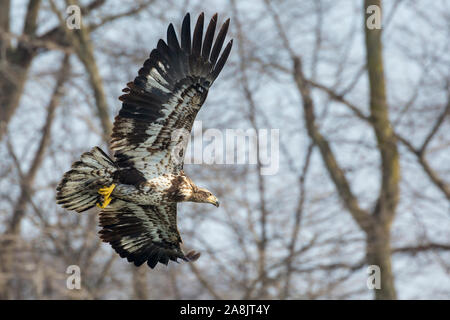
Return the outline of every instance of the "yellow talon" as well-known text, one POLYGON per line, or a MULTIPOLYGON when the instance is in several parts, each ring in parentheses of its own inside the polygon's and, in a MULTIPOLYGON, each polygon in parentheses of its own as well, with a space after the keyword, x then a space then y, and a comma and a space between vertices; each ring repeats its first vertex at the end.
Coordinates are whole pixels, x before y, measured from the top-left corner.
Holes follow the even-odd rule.
POLYGON ((98 191, 98 193, 102 195, 104 199, 102 204, 97 203, 97 207, 102 208, 100 209, 106 208, 109 203, 110 203, 112 199, 110 196, 113 191, 115 187, 115 184, 112 184, 112 185, 108 187, 100 188, 98 191))
POLYGON ((98 193, 106 197, 109 197, 110 195, 113 191, 115 187, 115 184, 110 185, 112 186, 100 188, 98 191, 98 193))
POLYGON ((102 204, 97 203, 97 205, 96 203, 97 207, 102 208, 100 209, 106 208, 109 203, 110 203, 112 199, 113 198, 110 197, 106 198, 102 204))

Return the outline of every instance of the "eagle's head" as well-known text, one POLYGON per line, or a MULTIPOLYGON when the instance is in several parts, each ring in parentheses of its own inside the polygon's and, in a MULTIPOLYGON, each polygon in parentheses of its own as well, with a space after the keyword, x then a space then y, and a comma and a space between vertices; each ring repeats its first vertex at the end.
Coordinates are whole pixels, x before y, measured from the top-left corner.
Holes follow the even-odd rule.
POLYGON ((196 189, 193 193, 190 201, 204 203, 210 203, 216 206, 217 207, 219 207, 219 200, 208 190, 204 188, 202 188, 196 187, 196 189))
POLYGON ((196 186, 190 178, 186 176, 183 176, 183 183, 180 184, 178 191, 181 195, 184 201, 196 202, 201 203, 210 203, 219 208, 219 200, 207 189, 196 186))

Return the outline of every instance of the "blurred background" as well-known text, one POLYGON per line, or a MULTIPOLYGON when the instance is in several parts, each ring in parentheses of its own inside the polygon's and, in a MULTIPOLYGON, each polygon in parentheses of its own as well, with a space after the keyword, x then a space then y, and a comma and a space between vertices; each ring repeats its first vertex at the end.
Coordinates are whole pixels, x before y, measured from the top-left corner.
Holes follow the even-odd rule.
POLYGON ((0 299, 428 299, 450 299, 450 2, 445 0, 382 1, 378 0, 263 0, 243 1, 149 0, 129 1, 107 0, 0 0, 0 299), (203 10, 207 21, 217 11, 220 23, 231 17, 229 37, 235 38, 230 57, 196 120, 202 120, 202 129, 280 129, 279 170, 274 175, 261 175, 262 159, 251 165, 187 164, 184 171, 198 184, 214 192, 222 202, 219 209, 207 205, 181 204, 178 210, 179 228, 186 248, 203 252, 198 262, 135 268, 99 240, 97 209, 81 214, 66 211, 55 204, 55 187, 64 172, 84 152, 97 144, 106 150, 113 120, 121 105, 118 97, 127 82, 132 81, 159 38, 165 38, 167 26, 172 21, 179 32, 184 13, 191 12, 191 24, 203 10), (78 5, 81 13, 80 30, 67 28, 68 6, 78 5), (67 287, 68 266, 79 266, 82 287, 73 290, 67 287), (365 27, 376 11, 371 5, 381 6, 381 29, 365 27), (371 278, 373 265, 380 267, 379 289, 370 289, 371 278))

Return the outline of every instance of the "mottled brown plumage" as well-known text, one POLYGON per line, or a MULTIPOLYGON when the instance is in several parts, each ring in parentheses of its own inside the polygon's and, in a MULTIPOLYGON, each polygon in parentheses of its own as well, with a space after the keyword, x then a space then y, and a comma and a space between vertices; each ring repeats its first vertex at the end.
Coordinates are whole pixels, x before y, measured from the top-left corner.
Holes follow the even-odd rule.
POLYGON ((121 98, 122 107, 115 119, 110 148, 114 151, 114 160, 97 147, 85 153, 81 157, 64 176, 57 189, 57 202, 66 208, 80 212, 87 210, 100 202, 102 209, 100 213, 100 235, 103 241, 110 243, 119 255, 138 266, 146 262, 153 269, 158 262, 166 264, 179 258, 188 261, 197 260, 200 254, 192 251, 185 255, 180 247, 181 238, 177 228, 177 202, 188 201, 210 203, 218 206, 218 201, 208 190, 198 187, 182 172, 186 142, 181 135, 173 135, 180 132, 189 135, 196 116, 207 96, 209 89, 223 68, 232 47, 232 40, 222 49, 229 24, 229 19, 223 24, 214 41, 214 35, 217 23, 217 14, 213 16, 203 38, 204 13, 198 18, 191 40, 190 15, 186 15, 183 21, 179 42, 172 23, 167 29, 167 42, 160 40, 133 81, 128 83, 121 98))

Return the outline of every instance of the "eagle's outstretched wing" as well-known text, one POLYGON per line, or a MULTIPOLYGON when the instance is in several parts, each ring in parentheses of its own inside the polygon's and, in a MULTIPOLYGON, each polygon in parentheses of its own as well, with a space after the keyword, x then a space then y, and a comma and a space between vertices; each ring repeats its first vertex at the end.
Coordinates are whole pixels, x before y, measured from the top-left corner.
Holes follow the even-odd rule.
POLYGON ((157 45, 145 62, 134 82, 130 82, 124 90, 125 94, 119 98, 123 101, 122 107, 115 121, 112 136, 111 147, 115 152, 117 163, 121 168, 134 168, 140 171, 146 179, 168 172, 174 173, 182 169, 184 156, 184 151, 178 152, 177 156, 172 155, 173 148, 181 142, 182 137, 181 133, 190 133, 196 115, 207 96, 208 90, 221 71, 229 55, 232 45, 232 39, 220 55, 229 25, 229 19, 223 24, 214 42, 214 36, 217 20, 217 14, 213 16, 203 38, 204 13, 199 16, 191 42, 190 15, 186 15, 182 23, 181 36, 181 46, 178 40, 173 25, 170 24, 167 33, 167 43, 160 39, 157 45))
POLYGON ((119 255, 138 266, 146 262, 150 268, 154 268, 158 262, 168 265, 169 260, 175 261, 179 258, 186 261, 190 261, 198 259, 200 253, 190 252, 186 256, 180 248, 181 238, 176 223, 176 203, 169 203, 158 206, 144 206, 120 200, 115 198, 108 206, 101 211, 100 216, 100 224, 102 228, 100 232, 100 236, 103 241, 109 242, 119 255))

